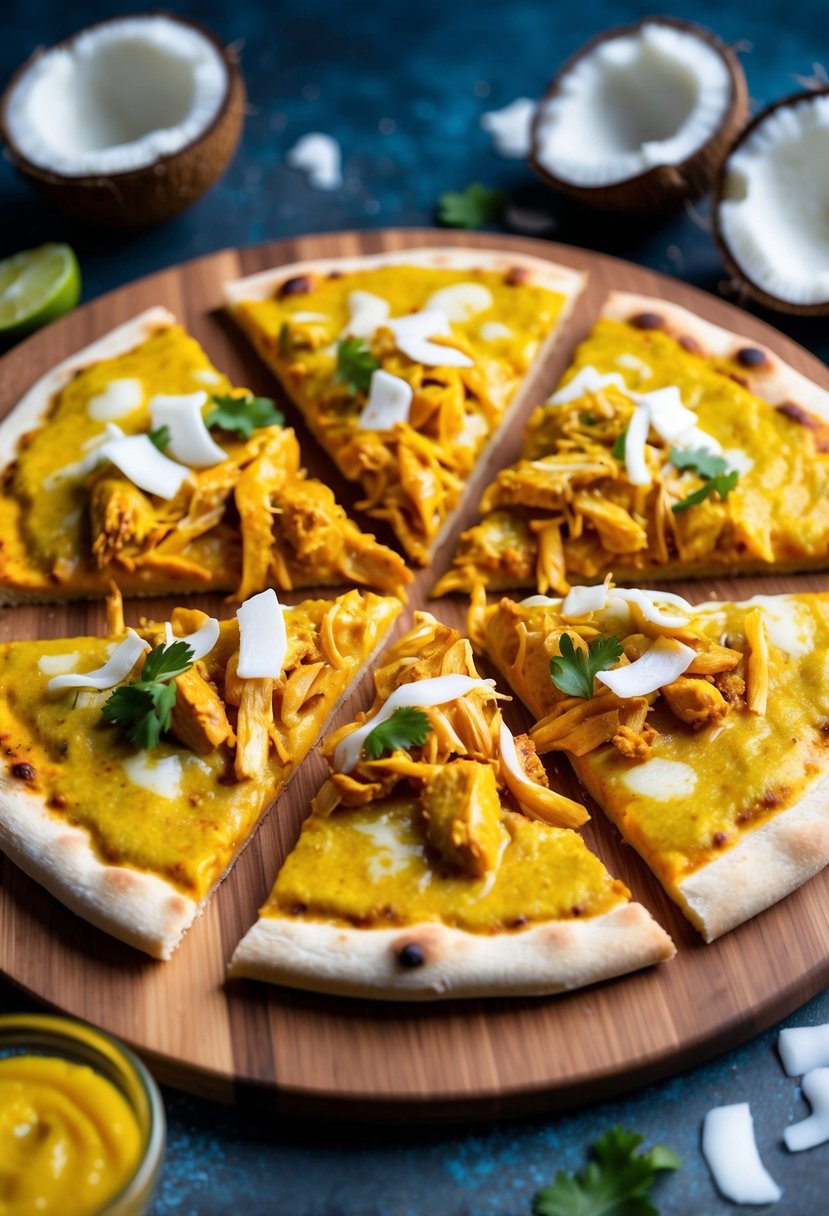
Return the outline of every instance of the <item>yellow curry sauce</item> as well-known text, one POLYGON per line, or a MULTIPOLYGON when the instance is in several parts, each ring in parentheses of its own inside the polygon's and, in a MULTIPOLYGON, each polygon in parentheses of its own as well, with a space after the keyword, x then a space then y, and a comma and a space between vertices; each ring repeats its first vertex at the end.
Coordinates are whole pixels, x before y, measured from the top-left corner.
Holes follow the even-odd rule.
POLYGON ((237 315, 265 360, 277 372, 323 446, 331 453, 347 478, 360 481, 367 493, 363 505, 370 515, 389 520, 411 558, 426 565, 431 542, 459 500, 463 484, 543 342, 551 332, 566 300, 563 294, 522 282, 520 274, 397 265, 329 276, 309 275, 283 283, 275 298, 240 302, 237 315), (491 293, 492 305, 465 320, 451 321, 451 337, 435 340, 458 347, 475 360, 473 368, 431 367, 415 363, 396 349, 391 332, 380 324, 369 344, 385 371, 410 382, 414 392, 409 421, 385 432, 357 430, 357 422, 367 397, 336 378, 336 340, 346 331, 350 317, 347 299, 355 291, 368 292, 389 302, 391 319, 424 309, 431 296, 440 289, 467 283, 482 285, 491 293))
MULTIPOLYGON (((829 738, 829 594, 755 598, 751 605, 761 607, 768 639, 768 699, 764 715, 751 712, 744 703, 734 703, 725 717, 698 731, 678 719, 659 699, 647 719, 657 732, 644 762, 623 755, 609 743, 570 758, 581 780, 669 888, 732 847, 756 827, 794 804, 825 769, 829 738)), ((550 647, 531 621, 538 623, 544 609, 516 609, 529 624, 524 654, 516 664, 515 608, 505 615, 503 604, 487 610, 485 648, 534 714, 543 719, 560 697, 549 676, 550 647)), ((689 618, 689 627, 701 636, 745 653, 747 606, 723 604, 689 618)))
POLYGON ((453 568, 435 590, 440 594, 482 582, 493 588, 534 585, 564 594, 570 584, 601 578, 611 569, 618 579, 671 578, 739 564, 741 569, 760 569, 768 563, 800 567, 825 563, 829 547, 829 434, 824 423, 795 406, 774 408, 747 389, 738 360, 705 358, 666 333, 602 318, 579 348, 562 386, 588 365, 601 374, 620 374, 628 388, 640 394, 675 385, 685 406, 697 414, 699 428, 715 439, 740 472, 736 485, 723 502, 715 495, 678 514, 671 506, 704 484, 694 470, 680 471, 667 461, 668 452, 650 441, 647 460, 654 478, 650 486, 631 486, 623 460, 611 450, 630 421, 634 405, 623 392, 612 386, 563 404, 538 407, 529 422, 521 462, 501 472, 482 498, 483 521, 462 536, 453 568))
POLYGON ((140 1161, 141 1135, 137 1120, 124 1097, 111 1082, 88 1066, 49 1056, 15 1055, 0 1059, 0 1213, 4 1216, 93 1216, 128 1183, 140 1161))

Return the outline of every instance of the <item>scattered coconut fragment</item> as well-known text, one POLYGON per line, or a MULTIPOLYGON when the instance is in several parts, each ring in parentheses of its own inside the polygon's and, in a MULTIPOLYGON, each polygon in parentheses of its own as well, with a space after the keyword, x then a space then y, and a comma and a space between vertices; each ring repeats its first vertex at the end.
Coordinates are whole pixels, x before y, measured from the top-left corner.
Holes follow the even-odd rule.
POLYGON ((314 132, 303 136, 287 154, 287 164, 291 167, 307 173, 310 186, 322 190, 337 190, 342 184, 341 153, 339 144, 330 135, 314 132))
POLYGON ((558 71, 537 110, 533 126, 531 165, 552 187, 602 209, 640 212, 668 210, 706 191, 725 149, 744 123, 748 105, 745 78, 734 51, 705 29, 674 18, 649 18, 632 26, 607 31, 581 49, 558 71))
POLYGON ((810 1071, 819 1067, 829 1067, 829 1024, 788 1028, 781 1029, 778 1039, 778 1049, 786 1074, 790 1076, 801 1076, 810 1071))
POLYGON ((50 679, 47 687, 49 692, 63 691, 68 688, 92 688, 103 691, 121 683, 132 670, 141 655, 150 649, 150 645, 133 630, 129 628, 124 639, 118 645, 104 665, 90 672, 59 674, 50 679))
POLYGON ((717 1187, 724 1197, 738 1204, 764 1204, 777 1202, 782 1197, 782 1190, 774 1181, 762 1164, 754 1136, 753 1122, 748 1102, 713 1108, 704 1117, 702 1136, 702 1152, 717 1187))
POLYGON ((660 637, 642 656, 631 663, 611 670, 598 672, 596 678, 618 696, 624 698, 645 696, 672 682, 685 672, 694 660, 696 653, 693 649, 671 638, 660 637))
POLYGON ((411 385, 401 378, 381 370, 376 370, 372 374, 367 402, 357 422, 357 428, 361 430, 391 430, 396 424, 408 422, 413 393, 411 385))
POLYGON ((806 1119, 785 1128, 783 1136, 786 1147, 793 1152, 805 1150, 829 1141, 829 1067, 819 1067, 807 1072, 801 1083, 802 1092, 812 1109, 812 1114, 806 1119))
POLYGON ((240 678, 268 678, 277 679, 281 677, 287 650, 287 637, 283 608, 272 588, 251 597, 237 609, 236 615, 239 624, 240 650, 237 671, 240 678))
POLYGON ((755 118, 733 144, 716 182, 713 212, 714 234, 729 270, 744 291, 765 306, 781 311, 805 314, 829 314, 829 87, 817 92, 802 93, 773 104, 755 118))
POLYGON ((500 110, 486 112, 481 115, 480 123, 482 128, 491 135, 495 151, 503 157, 513 159, 524 159, 529 155, 531 147, 531 130, 537 102, 528 98, 520 97, 500 110))
POLYGON ((212 438, 202 416, 202 410, 207 402, 207 393, 201 390, 191 394, 177 395, 156 395, 149 403, 153 429, 168 427, 170 438, 166 450, 175 460, 194 468, 204 468, 211 467, 227 459, 227 454, 212 438))

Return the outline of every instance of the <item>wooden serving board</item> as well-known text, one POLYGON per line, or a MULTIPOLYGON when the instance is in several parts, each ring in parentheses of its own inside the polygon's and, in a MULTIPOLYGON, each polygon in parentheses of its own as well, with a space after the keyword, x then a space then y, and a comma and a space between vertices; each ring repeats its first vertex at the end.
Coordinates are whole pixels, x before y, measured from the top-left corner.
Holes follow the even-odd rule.
MULTIPOLYGON (((325 766, 312 754, 170 962, 153 962, 76 919, 8 861, 0 858, 0 970, 29 993, 121 1036, 148 1060, 161 1080, 226 1101, 265 1086, 270 1105, 295 1112, 416 1117, 479 1116, 557 1108, 612 1094, 681 1070, 746 1039, 803 1003, 829 981, 829 872, 713 945, 704 945, 634 853, 595 809, 584 833, 590 845, 672 934, 679 954, 667 965, 567 995, 546 999, 478 1000, 412 1005, 329 998, 223 978, 232 950, 254 919, 282 860, 293 844, 325 766)), ((829 389, 829 373, 819 361, 768 326, 699 290, 621 261, 554 244, 499 236, 401 230, 308 237, 246 250, 219 253, 149 277, 93 302, 27 341, 0 363, 0 417, 33 381, 59 360, 150 305, 168 305, 236 383, 275 395, 272 378, 220 310, 222 283, 230 278, 299 259, 449 244, 531 253, 590 271, 589 285, 554 350, 537 370, 514 425, 468 492, 464 508, 433 569, 418 576, 411 606, 423 605, 433 580, 448 566, 458 532, 474 518, 479 489, 495 468, 517 457, 524 418, 552 389, 579 339, 586 335, 609 288, 663 296, 774 350, 795 367, 829 389)), ((103 628, 100 604, 2 609, 0 638, 63 637, 103 628)), ((829 575, 691 582, 677 587, 691 599, 738 598, 762 592, 829 588, 829 575)), ((356 498, 290 411, 308 467, 331 484, 346 507, 356 498)), ((465 603, 456 597, 429 605, 443 620, 463 627, 465 603)), ((149 600, 128 606, 128 620, 145 613, 164 620, 171 602, 149 600)), ((342 722, 372 699, 367 678, 338 716, 342 722)), ((193 601, 214 612, 228 613, 217 597, 193 601)), ((572 793, 577 786, 564 761, 559 776, 572 793)))

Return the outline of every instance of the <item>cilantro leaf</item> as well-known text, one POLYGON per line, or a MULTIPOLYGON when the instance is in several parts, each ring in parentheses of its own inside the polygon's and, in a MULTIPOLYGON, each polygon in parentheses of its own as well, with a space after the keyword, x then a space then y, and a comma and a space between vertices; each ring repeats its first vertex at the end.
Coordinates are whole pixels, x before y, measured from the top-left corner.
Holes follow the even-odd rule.
POLYGON ((595 425, 596 419, 592 413, 588 412, 584 412, 580 414, 580 421, 583 426, 591 426, 595 425))
POLYGON ((623 462, 626 457, 627 428, 616 437, 611 450, 614 457, 618 460, 623 462))
POLYGON ((690 494, 685 498, 673 504, 671 509, 674 514, 683 512, 705 500, 715 492, 722 501, 735 487, 740 474, 737 470, 733 470, 725 476, 715 476, 706 481, 700 488, 690 494))
POLYGON ((427 714, 420 709, 411 707, 398 707, 387 720, 379 724, 369 733, 364 742, 364 750, 371 759, 379 759, 383 751, 422 745, 431 729, 427 714))
POLYGON ((286 320, 281 323, 278 338, 278 346, 280 355, 286 357, 290 354, 291 342, 291 330, 289 322, 286 320))
POLYGON ((254 430, 266 426, 284 424, 284 415, 276 406, 272 399, 252 395, 242 398, 213 395, 213 407, 205 416, 205 422, 208 427, 215 427, 225 431, 238 433, 246 440, 251 438, 254 430))
POLYGON ((728 463, 722 456, 713 453, 703 448, 691 450, 672 448, 669 454, 669 458, 672 464, 680 470, 693 469, 705 478, 711 478, 727 472, 729 468, 728 463))
POLYGON ((594 696, 594 680, 597 673, 611 668, 623 654, 622 644, 618 637, 598 637, 589 643, 587 655, 583 650, 576 650, 571 634, 563 633, 560 639, 560 654, 550 659, 551 678, 556 687, 567 695, 588 698, 594 696))
POLYGON ((153 649, 145 660, 140 680, 117 688, 102 707, 102 720, 120 727, 130 742, 143 749, 151 748, 157 745, 162 733, 170 729, 176 694, 175 678, 191 668, 195 651, 184 641, 180 640, 153 649))
POLYGON ((159 451, 164 452, 171 440, 170 426, 163 425, 150 431, 148 436, 151 442, 159 451))
POLYGON ((490 189, 478 182, 473 182, 467 186, 463 192, 448 192, 439 197, 437 208, 438 219, 440 224, 447 227, 470 229, 478 229, 499 220, 503 214, 508 200, 505 191, 490 189))
POLYGON ((642 1143, 642 1137, 617 1126, 597 1139, 593 1146, 593 1160, 573 1177, 559 1170, 553 1184, 542 1189, 536 1194, 533 1204, 533 1216, 657 1216, 657 1210, 650 1200, 650 1189, 658 1172, 680 1169, 682 1161, 671 1149, 658 1145, 641 1154, 635 1151, 642 1143))
POLYGON ((334 379, 347 385, 352 396, 360 391, 368 394, 373 373, 381 367, 380 362, 372 353, 364 339, 357 337, 347 338, 339 340, 337 347, 337 367, 334 379))

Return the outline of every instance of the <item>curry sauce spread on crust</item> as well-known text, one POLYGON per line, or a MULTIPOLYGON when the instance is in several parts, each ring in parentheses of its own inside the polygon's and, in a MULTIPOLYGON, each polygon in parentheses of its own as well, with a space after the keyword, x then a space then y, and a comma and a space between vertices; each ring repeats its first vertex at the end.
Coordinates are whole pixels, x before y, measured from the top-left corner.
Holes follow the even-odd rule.
POLYGON ((268 586, 286 588, 356 583, 399 594, 412 578, 401 558, 351 522, 327 485, 306 476, 294 430, 281 427, 273 404, 235 387, 212 366, 200 346, 162 309, 151 309, 40 380, 0 427, 0 459, 7 460, 0 489, 0 603, 103 595, 114 576, 127 594, 219 589, 232 591, 239 600, 268 586))
POLYGON ((732 572, 806 569, 829 565, 829 393, 790 368, 769 350, 725 331, 666 301, 614 294, 556 391, 529 419, 521 460, 500 472, 481 498, 482 521, 462 535, 452 568, 437 584, 434 594, 470 589, 478 581, 493 589, 531 587, 564 595, 570 584, 601 580, 610 570, 621 583, 732 572))
POLYGON ((711 603, 694 607, 665 592, 624 592, 609 588, 574 588, 564 601, 535 596, 520 604, 506 598, 488 607, 479 591, 470 610, 470 633, 478 649, 492 660, 538 720, 529 734, 539 751, 565 750, 581 781, 709 941, 791 892, 829 862, 829 797, 824 780, 829 772, 829 595, 758 596, 742 603, 711 603), (561 676, 561 655, 574 649, 576 667, 598 654, 597 639, 616 639, 619 654, 576 696, 561 676))
POLYGON ((284 617, 284 652, 278 677, 241 676, 244 639, 239 616, 218 622, 195 609, 176 608, 166 626, 145 621, 136 632, 125 629, 118 595, 110 598, 108 636, 4 643, 0 648, 0 733, 4 752, 0 783, 0 848, 83 917, 152 954, 167 958, 270 806, 319 737, 331 712, 387 633, 400 609, 399 601, 353 590, 333 600, 308 600, 287 610, 273 602, 277 628, 284 617), (149 674, 165 656, 173 656, 172 678, 149 674), (107 671, 131 645, 124 674, 107 671))
POLYGON ((333 772, 316 797, 298 843, 286 859, 260 917, 236 951, 230 973, 320 990, 404 1000, 512 992, 543 993, 574 987, 671 957, 671 941, 586 847, 574 828, 587 818, 583 807, 549 788, 547 776, 527 736, 513 737, 503 722, 494 683, 479 679, 467 640, 426 613, 416 613, 414 628, 389 651, 375 673, 376 698, 370 711, 329 737, 323 750, 333 772))
POLYGON ((516 394, 544 344, 567 313, 584 280, 582 275, 539 259, 471 250, 435 249, 298 264, 228 284, 225 297, 232 313, 300 410, 313 433, 347 478, 360 482, 366 495, 360 505, 371 517, 388 521, 412 561, 424 566, 447 520, 457 507, 466 482, 484 450, 502 425, 516 394))

